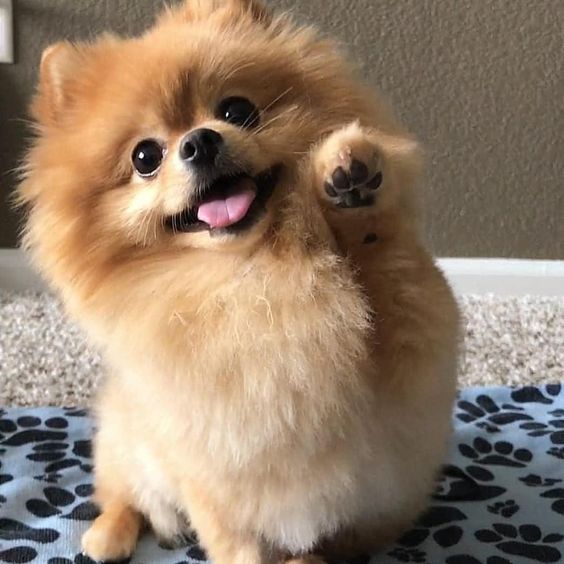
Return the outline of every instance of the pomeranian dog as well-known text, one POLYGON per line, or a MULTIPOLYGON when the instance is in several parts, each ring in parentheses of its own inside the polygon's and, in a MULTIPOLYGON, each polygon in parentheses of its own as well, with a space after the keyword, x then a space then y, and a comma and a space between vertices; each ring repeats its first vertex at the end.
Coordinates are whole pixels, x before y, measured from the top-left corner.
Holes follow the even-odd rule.
POLYGON ((44 51, 34 112, 38 136, 27 158, 18 198, 29 210, 23 241, 40 269, 106 356, 110 373, 97 402, 99 429, 95 441, 95 499, 102 512, 83 538, 83 551, 95 560, 116 560, 131 556, 145 522, 163 539, 175 540, 191 527, 215 564, 323 563, 323 554, 347 555, 377 550, 404 532, 426 506, 449 441, 459 333, 457 308, 448 285, 421 243, 414 186, 421 168, 418 147, 382 103, 359 79, 331 41, 252 0, 189 0, 167 9, 153 28, 133 40, 106 36, 90 44, 57 44, 44 51))

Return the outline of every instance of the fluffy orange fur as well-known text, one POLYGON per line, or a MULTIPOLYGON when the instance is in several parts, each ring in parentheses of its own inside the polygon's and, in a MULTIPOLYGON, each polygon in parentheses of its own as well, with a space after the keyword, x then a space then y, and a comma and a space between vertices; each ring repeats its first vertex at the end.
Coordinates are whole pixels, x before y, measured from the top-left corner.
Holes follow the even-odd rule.
POLYGON ((57 44, 44 53, 39 91, 33 109, 38 125, 38 136, 28 156, 19 195, 29 212, 24 241, 39 268, 106 355, 110 373, 97 401, 99 428, 95 443, 96 499, 103 512, 82 541, 85 552, 94 559, 109 560, 132 555, 144 517, 159 535, 171 540, 182 533, 188 520, 216 564, 318 563, 313 554, 326 550, 346 553, 377 548, 398 536, 425 507, 448 440, 457 361, 458 315, 449 287, 420 242, 413 186, 419 174, 418 146, 396 122, 387 107, 363 86, 333 43, 281 16, 274 16, 255 0, 191 0, 165 13, 148 33, 132 40, 106 36, 91 44, 57 44), (180 212, 194 196, 194 180, 176 156, 181 137, 199 126, 220 131, 236 161, 243 162, 253 175, 280 163, 284 171, 260 221, 243 233, 171 233, 164 228, 164 217, 180 212), (348 167, 355 158, 384 176, 373 206, 341 210, 327 195, 324 185, 338 166, 348 167), (232 95, 249 97, 261 111, 261 127, 249 131, 216 119, 214 111, 219 100, 232 95), (131 163, 132 147, 147 136, 164 140, 168 152, 157 175, 149 179, 136 176, 131 163))

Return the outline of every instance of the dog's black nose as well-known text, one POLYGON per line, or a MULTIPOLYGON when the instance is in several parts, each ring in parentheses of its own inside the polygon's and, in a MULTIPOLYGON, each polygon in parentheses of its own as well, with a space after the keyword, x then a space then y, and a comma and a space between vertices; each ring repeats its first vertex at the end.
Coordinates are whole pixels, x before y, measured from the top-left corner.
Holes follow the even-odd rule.
POLYGON ((214 164, 216 158, 220 151, 223 144, 223 137, 217 132, 210 129, 198 129, 185 136, 180 145, 180 158, 191 165, 204 166, 214 164))

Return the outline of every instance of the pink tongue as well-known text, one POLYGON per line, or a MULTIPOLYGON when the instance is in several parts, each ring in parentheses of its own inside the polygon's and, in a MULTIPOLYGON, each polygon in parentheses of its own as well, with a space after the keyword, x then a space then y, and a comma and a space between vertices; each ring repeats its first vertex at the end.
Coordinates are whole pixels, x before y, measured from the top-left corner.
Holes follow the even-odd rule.
POLYGON ((213 200, 200 205, 198 211, 198 219, 207 224, 212 228, 221 228, 228 227, 237 223, 243 219, 247 214, 256 197, 256 193, 254 189, 254 183, 249 179, 244 179, 237 187, 237 191, 232 194, 222 199, 213 200))

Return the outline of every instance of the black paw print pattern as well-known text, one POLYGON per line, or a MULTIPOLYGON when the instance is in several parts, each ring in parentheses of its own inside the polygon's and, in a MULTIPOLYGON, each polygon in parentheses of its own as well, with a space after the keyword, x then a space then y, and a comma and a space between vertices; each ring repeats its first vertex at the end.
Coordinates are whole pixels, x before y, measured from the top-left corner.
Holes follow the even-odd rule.
POLYGON ((450 506, 433 506, 420 518, 416 526, 409 532, 402 537, 398 542, 403 548, 419 548, 430 536, 441 548, 448 548, 459 543, 465 533, 461 522, 467 520, 467 516, 458 508, 450 506))
POLYGON ((4 432, 8 435, 2 442, 2 446, 19 447, 34 443, 38 443, 48 441, 64 440, 68 437, 66 431, 62 430, 60 426, 60 421, 64 421, 62 424, 68 426, 67 422, 59 418, 48 419, 45 423, 45 428, 41 428, 43 423, 40 417, 33 416, 21 416, 14 420, 6 419, 2 420, 2 425, 4 432))
POLYGON ((3 464, 1 460, 0 461, 0 486, 9 482, 13 480, 13 476, 11 474, 3 473, 2 472, 3 464))
POLYGON ((15 539, 20 540, 31 541, 43 544, 53 542, 59 538, 60 534, 58 531, 50 528, 36 528, 11 518, 0 518, 0 540, 6 541, 15 539))
POLYGON ((473 502, 486 501, 498 497, 506 492, 505 488, 495 484, 495 475, 489 470, 483 467, 470 465, 463 468, 452 465, 447 465, 443 471, 442 478, 433 499, 441 501, 456 502, 473 502))
POLYGON ((47 518, 55 515, 59 516, 63 519, 69 519, 79 521, 91 521, 98 516, 98 510, 90 500, 93 491, 92 484, 82 484, 75 487, 73 492, 56 486, 45 487, 43 490, 44 499, 32 498, 26 502, 26 507, 30 513, 40 518, 47 518), (79 503, 75 504, 78 499, 79 503))
MULTIPOLYGON (((62 531, 69 531, 73 523, 92 519, 96 513, 90 501, 92 491, 91 478, 91 455, 90 438, 92 425, 85 417, 76 428, 71 430, 69 419, 64 410, 52 409, 33 410, 3 410, 0 415, 0 486, 2 490, 1 500, 5 510, 0 513, 0 563, 19 562, 31 562, 42 564, 56 559, 43 557, 44 548, 63 543, 62 531), (72 483, 74 479, 77 483, 68 490, 55 484, 60 481, 72 483), (29 498, 23 497, 18 489, 21 480, 25 480, 24 490, 29 498), (37 489, 34 490, 32 478, 36 478, 37 489)), ((87 563, 77 546, 77 557, 69 562, 87 563)), ((63 552, 68 555, 68 546, 63 552)))
POLYGON ((48 560, 47 564, 99 564, 82 553, 78 553, 72 560, 68 558, 62 557, 58 557, 52 558, 48 560))
POLYGON ((505 441, 498 441, 493 444, 481 437, 477 437, 473 442, 472 446, 465 444, 459 444, 459 450, 462 455, 473 460, 476 464, 506 466, 516 468, 524 468, 533 459, 533 455, 531 451, 523 448, 515 449, 514 445, 505 441))
POLYGON ((528 435, 532 437, 539 437, 548 436, 553 444, 559 446, 564 444, 564 419, 553 419, 545 423, 535 422, 525 423, 520 426, 522 429, 526 430, 528 435))
POLYGON ((466 426, 457 428, 463 438, 456 441, 450 463, 445 466, 434 500, 453 504, 467 516, 469 520, 459 522, 466 534, 460 542, 442 551, 435 547, 434 539, 430 536, 417 547, 427 554, 427 563, 444 562, 448 564, 518 564, 530 562, 564 561, 564 542, 561 534, 562 522, 558 520, 564 512, 564 488, 560 487, 562 471, 547 459, 564 457, 559 445, 550 440, 563 428, 564 400, 561 386, 547 386, 539 388, 521 388, 501 390, 477 390, 472 393, 463 392, 457 403, 455 419, 466 426), (498 536, 504 525, 509 525, 508 537, 491 537, 491 543, 480 542, 476 535, 477 531, 490 530, 498 536), (533 515, 542 515, 537 522, 530 525, 541 531, 540 538, 536 529, 519 528, 524 526, 523 519, 533 515), (536 431, 545 431, 530 437, 536 431))
POLYGON ((458 400, 458 412, 455 417, 464 423, 473 423, 479 428, 483 429, 489 433, 500 433, 500 427, 519 421, 530 421, 534 418, 524 412, 524 408, 508 404, 498 405, 492 398, 485 394, 481 394, 476 398, 475 402, 464 400, 458 400))
POLYGON ((546 563, 561 562, 562 553, 552 545, 561 542, 564 538, 563 534, 555 533, 544 534, 537 525, 522 525, 518 527, 508 524, 496 524, 490 529, 482 529, 477 531, 474 537, 481 542, 492 544, 499 550, 507 555, 523 557, 533 561, 546 563))
POLYGON ((523 483, 529 487, 550 487, 554 485, 562 482, 562 479, 554 478, 544 478, 539 475, 535 474, 528 474, 527 476, 521 477, 520 476, 519 481, 523 483))
POLYGON ((35 561, 38 556, 38 552, 33 547, 27 546, 22 546, 5 550, 0 549, 0 562, 8 564, 26 564, 35 561))
POLYGON ((4 418, 0 420, 0 428, 4 437, 0 443, 1 447, 16 448, 27 451, 26 458, 33 462, 41 463, 42 473, 35 478, 49 482, 56 482, 60 479, 62 471, 77 466, 84 472, 88 474, 92 472, 91 455, 91 439, 68 441, 68 433, 69 421, 64 416, 55 416, 42 418, 35 415, 23 415, 12 419, 4 418))
POLYGON ((561 460, 564 460, 564 447, 551 447, 547 452, 548 455, 552 456, 561 460))
POLYGON ((488 505, 487 509, 491 513, 507 518, 510 518, 518 512, 520 508, 519 507, 514 500, 510 499, 511 500, 497 502, 492 505, 488 505))
POLYGON ((446 564, 514 564, 513 562, 504 558, 496 556, 490 556, 483 560, 478 559, 473 556, 466 554, 452 556, 446 559, 446 564))
MULTIPOLYGON (((564 458, 564 445, 559 443, 564 419, 564 393, 559 385, 538 387, 468 390, 462 391, 454 414, 456 430, 450 459, 443 469, 430 508, 398 542, 372 559, 344 560, 327 559, 330 564, 352 564, 414 562, 429 564, 523 564, 564 561, 563 517, 564 513, 564 475, 561 462, 564 458)), ((81 554, 78 539, 97 513, 90 501, 92 490, 91 442, 93 427, 87 411, 81 408, 26 410, 0 410, 0 563, 65 564, 94 564, 89 558, 81 554)), ((164 563, 177 564, 204 564, 208 557, 193 538, 181 547, 161 547, 151 535, 145 535, 130 564, 164 563)))
POLYGON ((556 488, 545 492, 541 494, 541 497, 550 499, 555 501, 551 505, 551 509, 555 512, 559 514, 564 516, 564 488, 556 488))
POLYGON ((525 404, 532 404, 553 405, 556 400, 562 391, 562 384, 557 384, 555 385, 549 385, 542 387, 527 386, 518 388, 512 391, 511 396, 512 400, 518 403, 525 404))
POLYGON ((535 474, 530 474, 524 477, 518 479, 528 487, 537 488, 541 488, 545 490, 544 492, 540 494, 540 497, 547 499, 554 500, 551 504, 552 511, 561 515, 564 515, 564 487, 551 488, 554 486, 562 483, 563 479, 544 478, 535 474))

